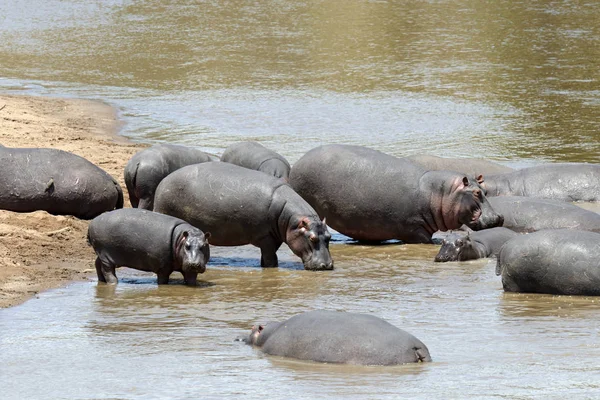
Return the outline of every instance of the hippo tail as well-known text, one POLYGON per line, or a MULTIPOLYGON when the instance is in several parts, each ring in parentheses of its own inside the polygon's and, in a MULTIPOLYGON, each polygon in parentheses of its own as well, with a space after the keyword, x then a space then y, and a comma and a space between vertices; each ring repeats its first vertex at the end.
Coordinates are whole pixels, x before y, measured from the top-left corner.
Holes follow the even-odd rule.
POLYGON ((139 199, 135 191, 137 183, 137 175, 140 163, 138 162, 135 163, 135 169, 132 166, 133 161, 130 161, 125 168, 124 178, 127 189, 129 196, 130 202, 132 207, 137 208, 139 203, 139 199))
POLYGON ((123 208, 124 204, 124 197, 123 192, 121 187, 117 181, 113 179, 114 184, 117 191, 117 199, 115 207, 115 209, 119 209, 123 208))

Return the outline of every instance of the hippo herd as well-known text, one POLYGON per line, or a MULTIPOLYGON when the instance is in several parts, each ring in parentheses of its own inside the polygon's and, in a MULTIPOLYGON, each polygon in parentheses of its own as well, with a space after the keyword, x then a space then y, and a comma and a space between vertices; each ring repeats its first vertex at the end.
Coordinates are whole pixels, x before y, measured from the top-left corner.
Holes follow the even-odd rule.
MULTIPOLYGON (((167 284, 172 271, 181 272, 187 285, 196 285, 198 275, 204 272, 210 256, 209 244, 220 246, 254 245, 260 249, 260 266, 265 268, 278 267, 277 250, 284 243, 300 258, 306 270, 333 270, 334 262, 329 251, 330 234, 328 226, 357 241, 378 242, 396 239, 406 243, 434 243, 433 234, 447 231, 435 262, 458 261, 489 257, 497 257, 496 275, 501 275, 504 291, 578 295, 600 295, 600 215, 568 203, 574 201, 600 201, 600 164, 551 164, 516 170, 484 160, 447 159, 430 156, 396 157, 358 145, 323 145, 310 150, 291 167, 284 157, 256 142, 241 142, 228 147, 220 158, 186 146, 162 144, 137 152, 126 165, 124 176, 132 208, 123 208, 123 194, 118 183, 105 171, 77 155, 54 149, 12 148, 0 147, 0 209, 23 212, 38 210, 90 219, 87 239, 97 255, 95 263, 99 282, 117 284, 116 268, 124 266, 157 274, 157 284, 167 284)), ((372 315, 312 310, 284 321, 256 325, 243 340, 268 354, 321 362, 384 365, 432 361, 427 347, 414 336, 372 315)))

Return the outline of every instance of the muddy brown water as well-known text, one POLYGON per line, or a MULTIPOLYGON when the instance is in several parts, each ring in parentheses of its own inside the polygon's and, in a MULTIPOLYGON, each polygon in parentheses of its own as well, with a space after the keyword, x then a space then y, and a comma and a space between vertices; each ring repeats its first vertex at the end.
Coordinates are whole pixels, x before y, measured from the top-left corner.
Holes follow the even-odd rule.
MULTIPOLYGON (((34 0, 0 2, 0 90, 12 93, 72 96, 100 99, 117 107, 126 124, 121 133, 135 141, 186 143, 219 155, 227 145, 240 140, 258 140, 294 161, 311 148, 322 143, 363 144, 397 156, 426 152, 442 156, 487 158, 515 167, 555 161, 600 162, 600 85, 597 66, 600 59, 600 3, 540 1, 318 1, 134 1, 34 0)), ((202 285, 192 289, 177 283, 157 288, 155 277, 123 268, 117 272, 122 281, 115 287, 82 282, 44 293, 22 305, 0 311, 0 399, 339 398, 591 399, 600 397, 600 311, 598 298, 504 293, 491 260, 439 264, 431 262, 439 246, 393 244, 377 246, 358 245, 337 236, 331 247, 337 269, 323 273, 306 272, 285 246, 280 250, 281 268, 272 271, 258 268, 258 250, 250 247, 215 248, 202 285), (386 368, 326 365, 269 357, 234 340, 256 322, 285 319, 297 313, 319 308, 375 314, 416 335, 430 348, 434 363, 386 368)), ((598 204, 582 204, 585 208, 600 212, 598 204)))

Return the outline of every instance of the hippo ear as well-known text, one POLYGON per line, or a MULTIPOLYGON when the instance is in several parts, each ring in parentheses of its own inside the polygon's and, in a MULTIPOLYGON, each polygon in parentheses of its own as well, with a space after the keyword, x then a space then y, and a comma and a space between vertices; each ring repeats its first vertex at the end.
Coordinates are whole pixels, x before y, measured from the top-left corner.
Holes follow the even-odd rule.
POLYGON ((484 176, 481 174, 476 177, 477 182, 480 184, 484 183, 484 176))
POLYGON ((264 326, 263 325, 259 325, 258 330, 259 333, 263 331, 261 330, 264 330, 264 326))
POLYGON ((182 234, 182 240, 186 240, 188 238, 189 234, 189 232, 187 231, 183 231, 182 234))
POLYGON ((205 242, 208 243, 209 240, 211 236, 211 233, 209 232, 205 232, 204 235, 205 242))
POLYGON ((467 176, 464 176, 462 180, 464 186, 467 187, 469 186, 469 180, 467 176))
POLYGON ((324 217, 322 221, 322 223, 325 227, 326 225, 326 217, 324 217))

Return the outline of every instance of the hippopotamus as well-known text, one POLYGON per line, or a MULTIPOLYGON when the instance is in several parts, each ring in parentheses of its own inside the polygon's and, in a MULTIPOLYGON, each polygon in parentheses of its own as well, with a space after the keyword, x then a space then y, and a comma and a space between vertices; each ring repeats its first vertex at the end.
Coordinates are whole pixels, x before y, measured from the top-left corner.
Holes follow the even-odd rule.
POLYGON ((495 196, 521 196, 551 199, 573 202, 578 201, 595 202, 600 200, 600 164, 574 163, 559 163, 555 164, 545 164, 517 170, 512 172, 486 176, 485 181, 482 185, 485 189, 488 197, 495 196))
POLYGON ((520 292, 596 296, 600 295, 600 233, 576 230, 558 229, 550 229, 527 234, 510 240, 502 247, 497 259, 496 275, 502 275, 502 282, 505 292, 520 292))
POLYGON ((289 162, 281 155, 265 147, 259 143, 252 141, 246 141, 233 144, 228 147, 221 156, 221 161, 231 163, 243 167, 263 172, 269 175, 281 178, 287 181, 289 176, 290 166, 289 162))
POLYGON ((436 262, 459 261, 464 261, 496 256, 505 242, 520 234, 504 227, 493 227, 495 228, 486 229, 479 231, 473 231, 469 229, 453 231, 442 240, 442 245, 434 260, 436 262))
POLYGON ((153 210, 154 193, 161 180, 172 172, 184 166, 218 160, 217 158, 197 149, 181 145, 167 144, 158 144, 137 153, 130 159, 125 167, 124 176, 132 207, 153 210))
POLYGON ((0 151, 0 209, 19 212, 28 212, 43 210, 56 215, 72 215, 81 219, 91 219, 104 212, 123 207, 123 195, 121 187, 111 175, 84 158, 69 152, 47 148, 10 148, 2 147, 0 151))
POLYGON ((365 241, 383 241, 395 238, 407 243, 432 243, 432 233, 456 229, 465 224, 477 230, 502 225, 502 218, 490 206, 482 190, 465 175, 448 171, 428 171, 405 159, 400 159, 366 147, 336 144, 320 146, 309 151, 293 165, 290 175, 290 184, 336 231, 355 239, 365 241))
POLYGON ((416 337, 375 316, 355 313, 317 310, 296 315, 283 322, 270 322, 264 325, 254 325, 248 337, 241 340, 257 347, 266 354, 316 362, 367 365, 381 365, 385 366, 410 363, 432 361, 428 348, 416 337))
POLYGON ((532 232, 544 229, 558 229, 562 228, 593 231, 600 232, 600 214, 560 200, 544 199, 519 196, 501 196, 497 197, 489 197, 488 199, 493 208, 504 216, 504 221, 503 226, 517 232, 532 232))
POLYGON ((174 216, 185 220, 201 229, 212 233, 211 243, 218 246, 233 246, 251 244, 261 249, 261 267, 278 267, 276 251, 285 242, 296 256, 301 258, 306 270, 333 270, 333 263, 329 251, 329 243, 331 236, 324 221, 320 219, 314 209, 287 184, 282 180, 254 170, 248 169, 232 164, 219 162, 199 164, 184 167, 167 176, 158 186, 155 196, 155 211, 174 216))
POLYGON ((458 158, 446 158, 425 154, 419 154, 406 157, 409 160, 428 170, 447 170, 459 172, 467 175, 476 177, 482 175, 486 176, 489 175, 500 174, 514 171, 514 169, 507 166, 482 159, 458 158))
POLYGON ((157 284, 167 284, 172 271, 178 271, 182 273, 185 283, 189 285, 196 285, 198 274, 204 273, 210 256, 209 247, 210 233, 201 230, 180 219, 142 209, 128 208, 105 213, 92 220, 88 228, 88 241, 93 247, 97 255, 95 265, 99 281, 114 284, 118 283, 114 268, 124 266, 139 270, 157 273, 157 284))

